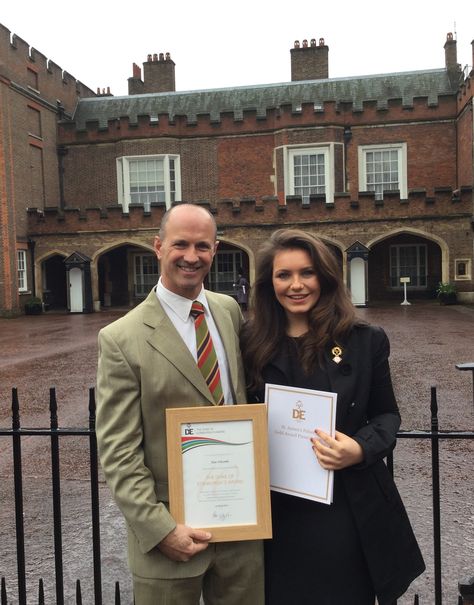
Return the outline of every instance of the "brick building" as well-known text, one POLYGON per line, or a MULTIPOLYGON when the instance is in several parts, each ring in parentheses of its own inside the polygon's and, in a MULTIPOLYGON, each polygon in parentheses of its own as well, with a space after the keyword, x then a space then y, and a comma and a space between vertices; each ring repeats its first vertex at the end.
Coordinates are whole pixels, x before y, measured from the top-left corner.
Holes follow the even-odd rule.
POLYGON ((356 305, 386 299, 402 300, 401 277, 409 277, 409 298, 433 297, 439 281, 455 283, 461 300, 474 301, 473 256, 473 183, 474 163, 473 70, 462 70, 457 62, 456 40, 448 33, 443 69, 334 79, 329 78, 329 50, 323 39, 297 42, 291 50, 291 83, 183 92, 175 91, 175 65, 169 54, 149 55, 142 69, 134 64, 127 97, 93 93, 18 39, 0 27, 0 153, 2 226, 1 231, 0 307, 6 312, 16 311, 31 291, 53 306, 67 306, 73 311, 98 310, 104 305, 132 305, 143 298, 156 281, 159 269, 151 245, 164 210, 176 201, 205 204, 216 216, 221 244, 207 284, 213 289, 230 292, 240 266, 252 281, 258 246, 275 228, 295 225, 317 234, 333 246, 356 305))

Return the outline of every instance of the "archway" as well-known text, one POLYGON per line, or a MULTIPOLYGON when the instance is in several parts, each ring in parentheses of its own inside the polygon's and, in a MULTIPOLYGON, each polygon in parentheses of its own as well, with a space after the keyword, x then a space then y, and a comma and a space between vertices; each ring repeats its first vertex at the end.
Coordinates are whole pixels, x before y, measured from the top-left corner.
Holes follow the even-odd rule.
POLYGON ((42 261, 41 265, 43 301, 47 310, 54 309, 67 309, 67 290, 66 267, 64 263, 65 256, 59 254, 55 254, 42 261))
POLYGON ((229 242, 220 240, 219 246, 208 276, 205 281, 205 287, 213 291, 227 294, 234 297, 236 296, 236 291, 234 285, 237 281, 239 270, 250 282, 250 274, 249 257, 246 251, 242 248, 229 242))
POLYGON ((444 252, 440 244, 418 232, 400 231, 373 244, 370 251, 368 276, 369 282, 369 297, 370 301, 383 300, 398 300, 403 298, 403 285, 400 281, 400 277, 407 277, 411 279, 407 286, 408 298, 425 299, 434 298, 437 285, 442 279, 443 256, 444 252))
POLYGON ((98 293, 101 306, 109 307, 124 306, 131 307, 142 301, 148 294, 151 289, 158 281, 159 273, 157 258, 153 250, 128 243, 122 243, 103 251, 97 259, 98 293))

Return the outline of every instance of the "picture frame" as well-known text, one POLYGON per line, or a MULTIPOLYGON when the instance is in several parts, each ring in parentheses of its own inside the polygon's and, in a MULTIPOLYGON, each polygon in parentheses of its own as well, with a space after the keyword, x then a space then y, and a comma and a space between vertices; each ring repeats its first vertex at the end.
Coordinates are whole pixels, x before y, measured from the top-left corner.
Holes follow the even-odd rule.
POLYGON ((166 408, 166 422, 170 512, 178 523, 208 531, 212 534, 211 542, 250 540, 268 538, 272 536, 269 473, 267 411, 265 404, 241 404, 236 405, 166 408))

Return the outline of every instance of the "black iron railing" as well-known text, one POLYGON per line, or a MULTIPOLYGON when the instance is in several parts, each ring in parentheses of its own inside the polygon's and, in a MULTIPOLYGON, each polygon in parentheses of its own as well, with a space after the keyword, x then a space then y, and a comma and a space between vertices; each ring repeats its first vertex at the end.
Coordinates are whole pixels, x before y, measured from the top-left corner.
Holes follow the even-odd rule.
MULTIPOLYGON (((55 579, 56 605, 64 605, 63 545, 62 540, 61 498, 60 464, 59 443, 60 439, 72 436, 83 436, 89 440, 89 459, 90 473, 93 579, 94 605, 103 605, 102 590, 99 502, 98 456, 95 429, 95 402, 94 389, 89 389, 89 427, 83 429, 59 428, 58 424, 56 395, 55 388, 50 388, 50 428, 21 428, 17 389, 12 390, 12 429, 0 428, 0 437, 10 437, 12 441, 14 482, 18 605, 27 605, 23 484, 21 439, 27 436, 49 437, 51 453, 55 579)), ((398 435, 398 439, 414 439, 429 440, 431 444, 431 460, 433 515, 434 584, 430 605, 442 605, 442 577, 440 499, 440 474, 439 441, 449 439, 474 440, 474 431, 440 431, 438 424, 438 409, 435 387, 431 391, 431 426, 429 431, 401 431, 398 435)), ((457 605, 466 605, 473 602, 470 598, 471 586, 460 583, 460 594, 457 605), (463 594, 469 595, 464 600, 463 594)), ((0 590, 0 605, 9 604, 6 579, 2 576, 0 590)), ((41 605, 45 603, 43 579, 39 579, 37 603, 41 605)), ((75 598, 76 605, 82 605, 82 588, 79 580, 76 581, 75 598)), ((115 582, 114 605, 119 605, 121 601, 120 584, 115 582)), ((393 474, 393 455, 386 460, 389 468, 393 474)), ((414 605, 420 603, 419 595, 414 595, 414 605)))

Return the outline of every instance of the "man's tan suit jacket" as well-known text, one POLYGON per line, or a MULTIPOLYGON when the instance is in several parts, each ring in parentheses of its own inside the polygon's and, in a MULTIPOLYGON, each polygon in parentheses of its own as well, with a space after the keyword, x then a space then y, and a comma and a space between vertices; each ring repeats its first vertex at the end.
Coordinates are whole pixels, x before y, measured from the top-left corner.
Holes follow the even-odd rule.
MULTIPOLYGON (((169 407, 181 407, 214 405, 214 401, 194 359, 166 314, 152 289, 146 300, 126 315, 101 330, 99 336, 99 362, 97 388, 97 434, 101 464, 107 481, 128 525, 129 562, 132 573, 141 577, 181 578, 200 575, 208 567, 211 548, 203 551, 184 564, 168 560, 155 546, 177 525, 165 506, 168 501, 168 479, 165 426, 165 409, 169 407)), ((226 350, 232 387, 236 403, 246 402, 244 377, 238 338, 242 317, 237 303, 230 297, 206 291, 209 306, 226 350)))

